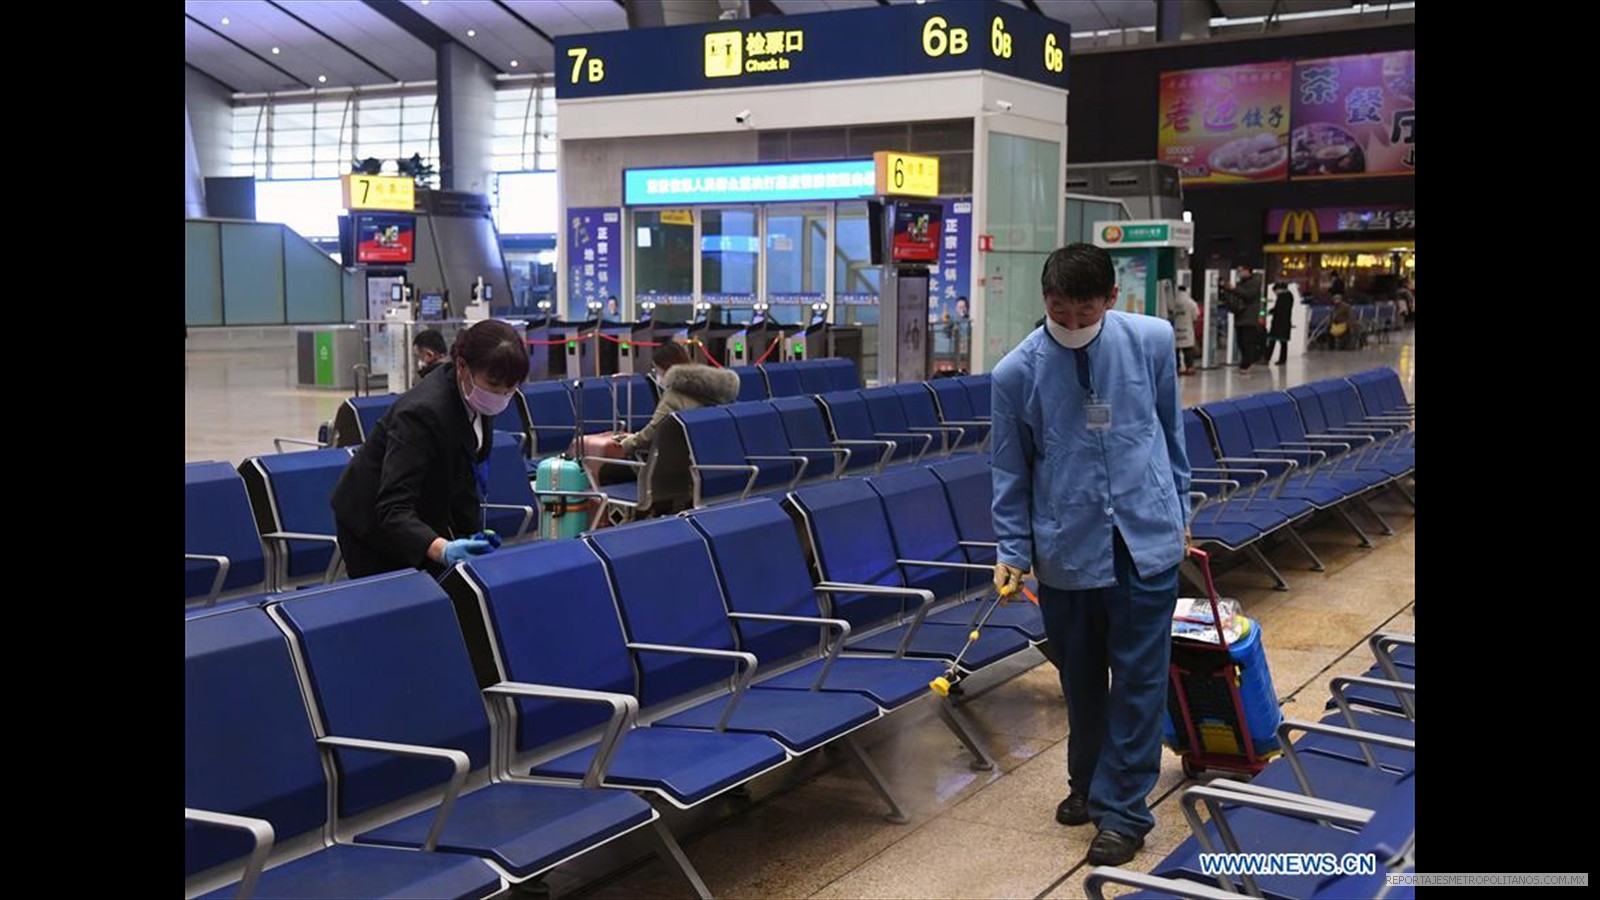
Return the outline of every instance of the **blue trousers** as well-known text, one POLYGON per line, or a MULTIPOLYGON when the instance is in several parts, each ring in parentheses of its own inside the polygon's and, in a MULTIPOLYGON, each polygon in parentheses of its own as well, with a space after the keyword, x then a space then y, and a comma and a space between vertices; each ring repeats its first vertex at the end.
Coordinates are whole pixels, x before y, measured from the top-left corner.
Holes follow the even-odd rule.
POLYGON ((1114 534, 1114 567, 1117 583, 1113 587, 1076 591, 1062 590, 1040 583, 1039 599, 1048 638, 1061 654, 1060 678, 1069 711, 1068 774, 1070 792, 1087 794, 1089 813, 1100 829, 1142 837, 1154 827, 1154 818, 1145 801, 1158 779, 1161 755, 1162 717, 1166 715, 1171 620, 1177 596, 1178 570, 1176 566, 1145 579, 1137 571, 1119 532, 1114 534))

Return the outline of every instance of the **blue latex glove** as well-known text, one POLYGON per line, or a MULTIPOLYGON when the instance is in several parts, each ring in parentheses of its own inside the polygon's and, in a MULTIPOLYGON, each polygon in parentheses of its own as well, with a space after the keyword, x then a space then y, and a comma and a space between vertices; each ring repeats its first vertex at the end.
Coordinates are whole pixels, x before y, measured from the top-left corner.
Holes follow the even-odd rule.
POLYGON ((472 535, 472 540, 481 540, 486 541, 492 545, 492 548, 497 549, 502 545, 503 540, 494 529, 486 529, 472 535))
POLYGON ((444 563, 447 567, 451 567, 472 557, 490 552, 494 549, 494 545, 487 540, 471 538, 453 540, 447 543, 443 552, 444 563))

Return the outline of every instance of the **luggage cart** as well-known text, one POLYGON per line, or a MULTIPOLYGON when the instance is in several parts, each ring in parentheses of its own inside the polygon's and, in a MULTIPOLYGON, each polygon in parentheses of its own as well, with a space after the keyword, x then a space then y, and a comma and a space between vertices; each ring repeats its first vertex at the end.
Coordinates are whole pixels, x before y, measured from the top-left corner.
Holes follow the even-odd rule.
POLYGON ((1180 754, 1184 776, 1194 779, 1206 769, 1256 775, 1280 752, 1276 732, 1281 716, 1264 654, 1259 623, 1246 619, 1247 632, 1231 644, 1223 627, 1218 597, 1206 552, 1192 547, 1187 553, 1196 559, 1201 570, 1218 639, 1217 643, 1174 635, 1169 675, 1168 715, 1165 727, 1167 744, 1180 754))

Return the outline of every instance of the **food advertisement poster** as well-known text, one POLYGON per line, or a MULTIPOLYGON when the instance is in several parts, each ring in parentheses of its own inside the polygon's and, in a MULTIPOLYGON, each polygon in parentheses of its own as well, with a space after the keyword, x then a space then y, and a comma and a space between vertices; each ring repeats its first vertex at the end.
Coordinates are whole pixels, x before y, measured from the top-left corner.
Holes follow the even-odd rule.
POLYGON ((1414 174, 1415 51, 1298 61, 1294 66, 1290 177, 1297 179, 1326 179, 1414 174))
POLYGON ((1284 180, 1289 168, 1290 92, 1293 65, 1289 60, 1257 64, 1162 73, 1159 97, 1158 160, 1178 166, 1185 185, 1242 183, 1284 180))

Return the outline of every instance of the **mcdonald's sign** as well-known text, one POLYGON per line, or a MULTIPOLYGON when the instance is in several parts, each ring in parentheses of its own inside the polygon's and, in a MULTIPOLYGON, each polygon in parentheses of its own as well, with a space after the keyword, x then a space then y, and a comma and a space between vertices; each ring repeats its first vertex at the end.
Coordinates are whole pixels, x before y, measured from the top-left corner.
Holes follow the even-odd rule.
POLYGON ((1285 212, 1277 232, 1279 244, 1290 242, 1290 230, 1293 229, 1293 243, 1307 242, 1306 235, 1309 231, 1309 242, 1314 243, 1320 241, 1320 228, 1316 214, 1310 210, 1291 210, 1285 212))

